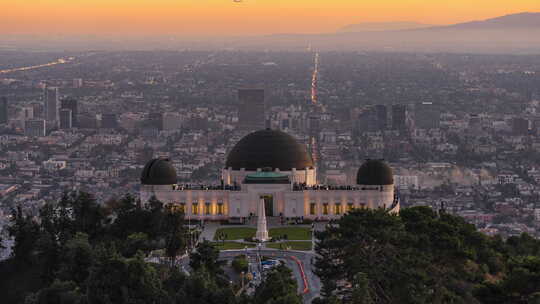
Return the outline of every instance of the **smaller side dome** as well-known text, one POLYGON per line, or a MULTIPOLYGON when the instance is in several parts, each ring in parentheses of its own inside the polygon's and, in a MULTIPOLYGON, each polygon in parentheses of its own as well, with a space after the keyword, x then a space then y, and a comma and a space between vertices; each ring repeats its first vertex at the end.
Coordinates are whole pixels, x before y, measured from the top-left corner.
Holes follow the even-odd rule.
POLYGON ((358 170, 357 175, 357 185, 390 185, 394 184, 393 171, 386 163, 381 160, 375 160, 368 159, 361 166, 358 170))
POLYGON ((168 159, 157 158, 149 161, 145 166, 142 172, 141 177, 141 184, 148 185, 171 185, 177 183, 177 178, 176 171, 168 159))

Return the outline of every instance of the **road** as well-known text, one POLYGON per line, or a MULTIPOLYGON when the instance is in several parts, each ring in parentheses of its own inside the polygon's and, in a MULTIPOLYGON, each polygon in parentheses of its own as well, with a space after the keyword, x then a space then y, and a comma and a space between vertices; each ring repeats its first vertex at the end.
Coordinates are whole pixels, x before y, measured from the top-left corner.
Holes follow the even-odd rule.
POLYGON ((72 62, 75 58, 73 57, 69 57, 67 58, 60 58, 54 61, 47 63, 38 65, 22 67, 9 69, 0 70, 0 74, 5 74, 14 72, 31 70, 36 69, 53 66, 55 65, 64 64, 72 62))
MULTIPOLYGON (((304 288, 303 284, 303 280, 298 264, 289 258, 294 256, 300 260, 303 266, 306 277, 307 278, 309 291, 304 296, 304 303, 310 303, 315 298, 320 296, 321 283, 318 277, 313 272, 313 268, 311 262, 312 257, 314 257, 314 253, 310 252, 290 251, 286 251, 267 249, 260 249, 260 255, 281 259, 285 259, 288 267, 292 269, 294 275, 298 283, 299 288, 299 292, 302 292, 304 288)), ((230 259, 235 256, 242 254, 255 255, 257 254, 257 249, 250 249, 246 250, 228 250, 220 252, 220 259, 230 259)))

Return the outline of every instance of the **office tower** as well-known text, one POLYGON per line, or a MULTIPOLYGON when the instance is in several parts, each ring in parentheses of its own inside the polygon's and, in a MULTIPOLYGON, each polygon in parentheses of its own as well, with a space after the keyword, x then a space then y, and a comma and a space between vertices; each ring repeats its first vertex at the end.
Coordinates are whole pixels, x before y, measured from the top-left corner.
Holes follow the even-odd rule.
POLYGON ((85 114, 81 114, 79 115, 78 128, 85 129, 93 129, 97 128, 97 121, 95 115, 85 114))
POLYGON ((33 109, 33 117, 36 119, 40 119, 44 118, 44 106, 42 103, 36 102, 34 103, 31 104, 31 105, 33 109))
POLYGON ((22 120, 25 120, 23 121, 34 119, 34 108, 32 107, 23 107, 22 110, 22 120))
POLYGON ((265 104, 264 89, 238 89, 239 109, 239 128, 250 131, 260 130, 265 128, 265 104))
POLYGON ((83 85, 83 79, 79 78, 75 78, 74 80, 73 78, 73 88, 81 88, 83 85))
POLYGON ((320 115, 316 114, 317 113, 312 113, 308 118, 308 131, 311 136, 318 136, 319 133, 321 129, 321 127, 320 123, 321 119, 320 115))
POLYGON ((513 118, 511 123, 512 131, 513 134, 519 136, 523 136, 528 134, 529 132, 529 121, 524 118, 516 117, 514 118, 513 118))
POLYGON ((176 130, 181 128, 182 122, 182 116, 177 113, 169 112, 167 112, 163 114, 163 129, 166 130, 176 130))
POLYGON ((387 107, 384 105, 376 105, 375 108, 377 124, 377 129, 381 131, 386 130, 387 126, 388 117, 387 112, 387 107))
POLYGON ((374 132, 380 130, 379 127, 378 115, 376 108, 372 107, 369 107, 362 112, 358 114, 357 126, 358 130, 360 133, 367 132, 374 132))
POLYGON ((434 129, 439 128, 440 122, 440 107, 432 102, 424 102, 415 105, 414 114, 415 127, 419 129, 434 129))
POLYGON ((64 109, 60 109, 59 115, 60 121, 60 129, 71 129, 73 125, 73 119, 72 112, 70 109, 62 108, 64 109))
POLYGON ((29 120, 25 122, 25 134, 26 136, 35 137, 41 137, 46 135, 46 124, 45 120, 39 120, 35 119, 33 120, 29 120))
POLYGON ((75 99, 71 98, 68 98, 61 100, 61 109, 67 109, 71 110, 71 114, 72 124, 73 127, 78 127, 78 101, 75 99))
POLYGON ((161 113, 150 113, 148 117, 148 122, 147 126, 157 129, 159 131, 163 130, 163 114, 161 113))
POLYGON ((0 97, 0 124, 4 124, 8 122, 8 102, 7 97, 0 97))
POLYGON ((118 127, 118 122, 117 115, 112 113, 101 114, 101 128, 110 129, 117 129, 118 127))
POLYGON ((397 104, 393 105, 392 106, 392 129, 394 130, 403 131, 407 130, 407 105, 397 104))
POLYGON ((56 121, 58 118, 59 102, 58 97, 59 91, 58 93, 58 88, 54 87, 47 87, 49 88, 45 88, 44 100, 45 108, 45 114, 46 112, 45 119, 48 121, 56 121))

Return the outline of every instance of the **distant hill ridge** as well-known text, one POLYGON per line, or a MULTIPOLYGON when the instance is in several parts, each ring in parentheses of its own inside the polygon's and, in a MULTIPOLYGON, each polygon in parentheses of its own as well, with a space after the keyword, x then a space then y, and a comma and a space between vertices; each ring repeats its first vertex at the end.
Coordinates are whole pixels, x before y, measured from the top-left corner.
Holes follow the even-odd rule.
POLYGON ((430 29, 444 28, 465 29, 502 29, 506 28, 510 29, 515 28, 540 28, 540 13, 532 12, 522 12, 524 13, 511 14, 479 21, 474 21, 456 24, 447 26, 443 26, 431 27, 430 29))
POLYGON ((400 30, 434 27, 436 25, 426 24, 415 22, 399 21, 397 22, 367 22, 355 24, 351 24, 343 27, 338 30, 338 32, 351 32, 374 31, 400 30))

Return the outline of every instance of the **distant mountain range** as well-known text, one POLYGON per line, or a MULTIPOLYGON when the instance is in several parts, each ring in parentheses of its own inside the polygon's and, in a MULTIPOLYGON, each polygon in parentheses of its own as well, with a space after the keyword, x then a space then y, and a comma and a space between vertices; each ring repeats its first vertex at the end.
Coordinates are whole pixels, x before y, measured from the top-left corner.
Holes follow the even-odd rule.
POLYGON ((540 28, 540 13, 525 12, 523 13, 513 14, 489 19, 481 21, 475 21, 463 23, 456 24, 448 26, 444 26, 441 28, 468 29, 509 29, 522 28, 526 29, 533 28, 540 28))
POLYGON ((245 37, 222 37, 210 39, 200 38, 138 37, 129 38, 123 37, 110 38, 102 37, 82 37, 65 39, 45 37, 0 37, 0 50, 5 49, 22 50, 35 49, 42 50, 46 49, 77 50, 100 49, 121 49, 132 50, 175 49, 208 50, 217 49, 242 50, 305 51, 310 45, 313 50, 326 51, 346 51, 431 52, 482 53, 525 54, 540 54, 540 13, 527 12, 503 16, 485 20, 468 22, 450 25, 430 25, 412 22, 361 23, 346 26, 333 33, 315 34, 281 34, 245 37))
POLYGON ((431 27, 435 26, 433 25, 426 24, 414 22, 366 22, 364 23, 354 24, 348 25, 338 30, 338 32, 351 32, 374 31, 402 30, 409 29, 414 29, 431 27))
POLYGON ((507 29, 540 27, 540 13, 523 12, 525 13, 512 14, 480 21, 474 21, 449 25, 444 25, 440 26, 413 22, 369 22, 347 25, 337 31, 338 33, 349 32, 380 31, 412 30, 417 29, 428 29, 432 30, 439 29, 507 29))
POLYGON ((262 37, 240 38, 228 41, 225 46, 234 49, 305 50, 309 44, 314 49, 325 51, 388 51, 411 52, 507 53, 518 54, 540 54, 540 13, 519 13, 485 20, 440 26, 432 26, 415 23, 394 22, 377 24, 365 23, 347 26, 335 33, 317 34, 287 34, 271 35, 262 37))

